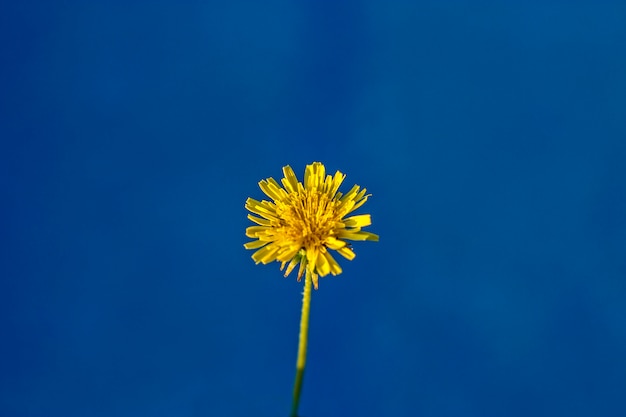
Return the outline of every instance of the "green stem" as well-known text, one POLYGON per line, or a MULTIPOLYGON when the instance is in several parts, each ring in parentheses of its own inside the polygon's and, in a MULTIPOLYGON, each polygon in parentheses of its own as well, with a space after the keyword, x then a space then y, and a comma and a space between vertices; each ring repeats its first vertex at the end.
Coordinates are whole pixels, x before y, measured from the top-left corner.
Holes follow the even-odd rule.
POLYGON ((305 280, 304 287, 302 308, 300 326, 298 354, 296 368, 296 376, 294 385, 292 407, 290 417, 298 417, 297 413, 298 409, 303 378, 306 362, 306 356, 308 336, 309 317, 311 296, 312 279, 307 267, 307 271, 305 274, 305 280))

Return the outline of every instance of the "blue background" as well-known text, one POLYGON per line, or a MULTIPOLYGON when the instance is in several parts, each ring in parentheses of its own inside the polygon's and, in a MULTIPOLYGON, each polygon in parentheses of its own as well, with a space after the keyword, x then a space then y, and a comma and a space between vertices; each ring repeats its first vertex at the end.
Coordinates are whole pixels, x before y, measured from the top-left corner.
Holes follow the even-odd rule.
POLYGON ((380 243, 355 243, 357 259, 342 262, 343 275, 324 278, 313 296, 308 363, 301 405, 302 416, 625 416, 626 404, 626 2, 544 1, 508 2, 414 1, 193 2, 5 2, 0 8, 0 208, 0 416, 286 416, 290 407, 302 287, 293 277, 283 279, 276 264, 256 267, 245 249, 246 197, 263 198, 256 182, 269 176, 280 177, 282 165, 290 164, 301 178, 305 164, 320 161, 347 174, 343 190, 357 183, 374 194, 361 212, 371 213, 380 243))

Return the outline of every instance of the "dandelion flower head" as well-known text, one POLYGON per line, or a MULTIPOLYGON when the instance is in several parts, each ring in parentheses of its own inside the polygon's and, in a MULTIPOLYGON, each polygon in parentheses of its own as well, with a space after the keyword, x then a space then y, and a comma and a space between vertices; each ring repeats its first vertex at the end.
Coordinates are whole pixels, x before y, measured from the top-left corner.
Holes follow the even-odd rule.
POLYGON ((298 281, 305 270, 310 274, 314 287, 318 289, 318 276, 337 275, 341 273, 342 269, 329 251, 333 250, 349 260, 354 259, 355 254, 347 240, 365 240, 378 241, 378 235, 360 230, 371 223, 371 216, 367 214, 347 216, 360 207, 367 201, 366 189, 355 185, 345 195, 337 191, 345 178, 344 174, 338 171, 333 176, 326 175, 324 165, 318 161, 306 166, 304 178, 304 183, 299 182, 294 172, 290 166, 283 167, 284 178, 281 179, 282 186, 272 178, 260 181, 258 186, 272 201, 247 199, 245 206, 251 213, 247 217, 257 225, 246 228, 246 237, 257 239, 247 243, 243 246, 248 249, 256 249, 252 257, 255 262, 265 264, 275 261, 280 262, 286 278, 299 264, 298 281))

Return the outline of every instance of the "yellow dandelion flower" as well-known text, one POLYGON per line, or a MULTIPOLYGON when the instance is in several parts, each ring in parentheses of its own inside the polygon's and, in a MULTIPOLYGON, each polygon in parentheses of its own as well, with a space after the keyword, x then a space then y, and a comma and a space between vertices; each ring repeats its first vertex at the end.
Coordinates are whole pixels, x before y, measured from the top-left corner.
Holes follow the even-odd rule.
POLYGON ((258 249, 252 256, 256 264, 277 261, 281 263, 281 271, 286 267, 285 278, 299 264, 298 280, 300 280, 305 269, 311 276, 314 287, 318 289, 318 276, 337 275, 343 271, 329 251, 333 250, 350 261, 356 256, 347 240, 365 240, 378 241, 379 237, 375 234, 360 229, 371 224, 371 216, 367 214, 347 216, 360 207, 367 201, 366 189, 355 185, 345 195, 337 191, 345 178, 344 174, 338 171, 333 176, 325 174, 325 166, 318 161, 305 167, 304 183, 299 182, 294 172, 290 166, 283 167, 284 178, 281 179, 282 186, 272 178, 260 181, 259 185, 261 189, 272 201, 247 199, 245 206, 251 213, 247 217, 257 225, 246 228, 246 236, 257 239, 243 245, 248 249, 258 249))

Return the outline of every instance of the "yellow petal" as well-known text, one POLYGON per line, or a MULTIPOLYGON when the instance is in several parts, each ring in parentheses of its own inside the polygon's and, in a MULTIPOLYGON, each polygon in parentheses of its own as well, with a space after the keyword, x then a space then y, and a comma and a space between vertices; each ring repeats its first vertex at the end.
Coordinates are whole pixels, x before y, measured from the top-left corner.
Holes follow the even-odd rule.
POLYGON ((359 232, 368 235, 367 239, 365 240, 370 241, 374 241, 378 242, 379 240, 379 235, 373 233, 367 232, 359 232))
POLYGON ((300 249, 300 247, 298 246, 287 246, 278 254, 277 259, 280 261, 284 262, 288 261, 292 259, 296 256, 300 249))
POLYGON ((342 241, 331 236, 328 236, 323 244, 330 249, 336 250, 346 245, 346 242, 342 241))
POLYGON ((298 188, 298 181, 296 176, 292 168, 288 165, 283 167, 283 171, 284 177, 281 181, 286 189, 290 192, 296 192, 298 188))
POLYGON ((361 186, 355 185, 354 185, 350 191, 346 194, 341 197, 340 201, 342 202, 346 202, 354 199, 354 195, 355 197, 359 191, 360 187, 361 186))
POLYGON ((251 212, 270 220, 279 220, 276 213, 275 208, 276 207, 265 201, 260 202, 251 198, 248 198, 244 207, 251 212))
POLYGON ((316 272, 321 276, 327 276, 331 269, 328 261, 324 255, 324 253, 320 253, 317 258, 316 262, 315 267, 316 272))
POLYGON ((337 250, 338 253, 343 256, 347 259, 349 260, 353 260, 354 259, 356 255, 354 253, 350 248, 346 246, 337 250))
POLYGON ((357 200, 353 207, 348 211, 348 213, 356 210, 364 204, 368 199, 368 198, 371 194, 363 197, 359 200, 357 200))
POLYGON ((266 248, 267 248, 267 250, 262 257, 260 261, 264 264, 270 263, 276 259, 276 254, 280 248, 275 246, 271 244, 267 246, 259 250, 262 250, 266 248))
POLYGON ((378 235, 371 233, 358 230, 344 230, 339 233, 338 236, 341 239, 346 239, 358 241, 378 241, 378 235))
POLYGON ((334 176, 331 189, 329 190, 329 194, 331 198, 335 196, 337 192, 338 189, 345 178, 346 176, 339 171, 336 171, 335 175, 334 176))
POLYGON ((246 229, 246 236, 252 238, 256 237, 261 234, 262 234, 270 228, 263 226, 251 226, 247 228, 246 229))
POLYGON ((366 192, 366 188, 363 188, 357 195, 354 199, 357 201, 363 198, 364 198, 366 192))
POLYGON ((259 218, 248 213, 247 218, 250 220, 259 225, 264 226, 271 226, 271 221, 266 219, 259 218))
POLYGON ((272 177, 267 180, 263 180, 258 183, 260 188, 264 193, 275 201, 279 201, 286 197, 286 193, 276 182, 272 177))
POLYGON ((306 166, 305 170, 304 187, 308 190, 320 189, 323 184, 323 182, 325 175, 325 168, 323 164, 319 162, 313 162, 315 163, 306 166))
POLYGON ((317 259, 319 253, 317 249, 311 248, 307 248, 306 251, 306 258, 307 264, 311 264, 312 268, 316 265, 317 259))
POLYGON ((275 246, 270 244, 263 247, 254 253, 252 256, 256 264, 261 263, 266 264, 275 259, 275 254, 279 248, 275 246))
POLYGON ((327 252, 323 254, 329 264, 330 268, 330 273, 333 275, 337 275, 341 273, 342 271, 341 267, 339 265, 334 258, 329 252, 327 252))
POLYGON ((244 244, 244 247, 247 249, 256 249, 266 245, 268 242, 266 241, 256 240, 244 244))
POLYGON ((362 214, 364 215, 358 215, 346 218, 343 221, 347 227, 362 227, 371 225, 371 215, 367 214, 362 214))

